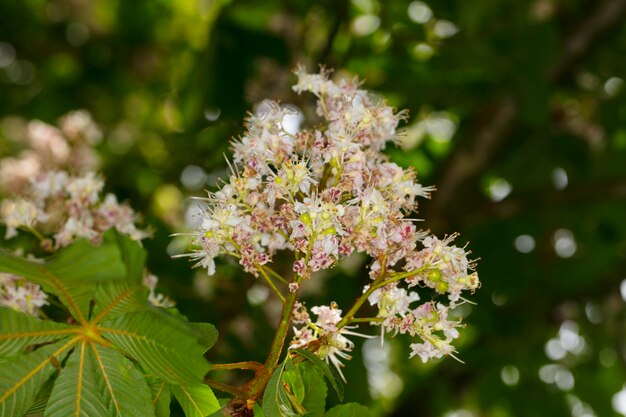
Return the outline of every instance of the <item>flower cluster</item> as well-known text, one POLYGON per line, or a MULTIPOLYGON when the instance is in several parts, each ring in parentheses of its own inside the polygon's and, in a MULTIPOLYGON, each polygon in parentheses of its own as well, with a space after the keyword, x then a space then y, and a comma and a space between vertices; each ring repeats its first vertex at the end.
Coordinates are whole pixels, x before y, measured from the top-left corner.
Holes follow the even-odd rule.
MULTIPOLYGON (((278 251, 293 251, 293 276, 289 285, 290 292, 297 295, 300 280, 310 278, 314 272, 331 268, 352 252, 362 252, 373 258, 368 272, 372 281, 362 298, 379 307, 378 315, 370 322, 389 334, 404 333, 421 338, 421 343, 412 345, 414 354, 426 359, 452 353, 451 341, 458 336, 458 322, 447 321, 447 309, 457 305, 463 291, 473 291, 480 285, 465 248, 451 246, 456 235, 441 240, 417 228, 410 214, 417 208, 417 197, 428 198, 433 189, 416 182, 416 172, 391 162, 381 150, 398 138, 397 127, 406 114, 396 111, 383 100, 360 88, 357 80, 333 82, 325 69, 318 74, 309 74, 299 67, 296 71, 298 81, 294 88, 297 93, 308 91, 317 97, 317 113, 322 122, 313 128, 294 131, 285 126, 285 119, 293 113, 293 108, 274 102, 264 102, 263 111, 248 116, 246 133, 233 143, 234 155, 230 177, 218 191, 209 194, 200 227, 193 233, 194 250, 186 255, 211 274, 215 274, 215 257, 222 255, 234 256, 247 272, 266 278, 272 272, 269 266, 278 251), (428 302, 416 308, 410 306, 420 299, 414 286, 433 288, 437 294, 448 294, 450 305, 428 302), (404 281, 408 289, 399 288, 404 281)), ((340 309, 333 305, 310 310, 319 317, 315 322, 301 317, 292 346, 304 346, 316 339, 322 343, 317 352, 338 366, 338 358, 346 358, 353 345, 345 336, 349 331, 347 326, 354 317, 352 308, 342 320, 340 309)))
POLYGON ((303 304, 297 303, 294 307, 294 314, 293 323, 303 325, 299 328, 294 326, 294 337, 290 345, 291 350, 307 346, 317 341, 321 342, 320 346, 316 352, 319 356, 335 366, 345 383, 345 378, 340 368, 344 366, 340 359, 350 360, 351 356, 347 352, 353 351, 354 343, 345 336, 356 336, 366 338, 373 337, 352 331, 357 326, 351 326, 339 327, 342 317, 342 311, 338 308, 337 304, 333 302, 328 306, 317 306, 312 308, 311 312, 317 316, 316 322, 312 321, 303 304))
POLYGON ((78 173, 83 173, 96 170, 100 162, 92 146, 102 140, 102 133, 92 119, 89 113, 83 110, 78 110, 69 113, 60 119, 58 128, 37 120, 26 122, 14 121, 15 129, 18 133, 13 139, 22 149, 16 156, 0 159, 0 193, 7 193, 18 192, 28 185, 31 179, 48 170, 68 169, 78 173))
MULTIPOLYGON (((100 241, 104 232, 112 228, 138 241, 148 236, 148 232, 136 227, 137 216, 130 206, 118 202, 114 194, 101 195, 104 185, 103 179, 92 171, 98 164, 98 159, 92 146, 101 140, 102 134, 87 112, 81 110, 72 112, 61 118, 57 128, 37 120, 26 123, 24 141, 25 147, 17 157, 0 158, 0 194, 4 191, 13 197, 0 200, 0 220, 6 227, 5 240, 16 236, 21 229, 37 236, 43 250, 50 252, 68 245, 78 238, 86 238, 95 243, 100 241)), ((39 286, 31 283, 16 275, 0 274, 0 305, 35 315, 39 313, 40 307, 47 304, 46 295, 39 286)), ((156 306, 167 307, 174 305, 173 301, 154 291, 158 280, 156 276, 148 274, 144 282, 150 291, 149 301, 156 306)))
POLYGON ((0 208, 0 215, 7 228, 5 238, 15 237, 20 227, 42 236, 51 235, 51 239, 43 239, 42 243, 46 249, 65 247, 78 238, 86 238, 96 242, 100 240, 104 232, 112 227, 136 240, 140 240, 147 236, 146 232, 139 229, 135 226, 136 215, 128 205, 118 203, 114 194, 108 194, 102 199, 101 194, 104 184, 103 180, 91 172, 80 176, 70 176, 64 171, 48 171, 35 176, 19 197, 2 201, 0 208))
POLYGON ((47 294, 43 292, 38 285, 25 281, 22 277, 12 274, 0 273, 0 306, 8 307, 32 315, 37 315, 41 307, 48 304, 47 299, 47 294))

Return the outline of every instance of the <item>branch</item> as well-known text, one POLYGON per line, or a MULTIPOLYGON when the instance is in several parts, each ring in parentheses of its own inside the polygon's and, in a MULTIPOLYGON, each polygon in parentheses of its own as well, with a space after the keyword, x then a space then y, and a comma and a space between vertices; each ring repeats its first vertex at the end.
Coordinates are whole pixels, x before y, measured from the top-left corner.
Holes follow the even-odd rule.
POLYGON ((571 67, 581 58, 590 51, 592 44, 603 34, 610 29, 618 25, 626 13, 626 0, 604 0, 592 13, 586 20, 581 23, 568 39, 564 42, 562 55, 550 71, 550 78, 555 81, 561 80, 568 72, 571 67))
POLYGON ((232 395, 235 397, 244 398, 246 394, 243 390, 221 382, 212 380, 208 378, 204 378, 204 383, 210 387, 215 389, 232 395))
MULTIPOLYGON (((472 137, 463 139, 453 151, 445 164, 439 178, 436 182, 440 191, 433 196, 433 200, 426 208, 425 218, 429 219, 429 225, 435 233, 447 230, 450 219, 445 210, 458 205, 452 203, 464 199, 464 190, 475 188, 475 180, 488 168, 496 153, 512 137, 506 134, 514 125, 518 117, 518 106, 513 97, 509 95, 497 101, 493 115, 487 123, 477 129, 472 137)), ((574 64, 590 52, 593 45, 602 34, 619 24, 626 11, 626 0, 604 0, 579 24, 577 30, 569 35, 563 42, 563 49, 548 77, 555 84, 572 71, 574 64)))
POLYGON ((317 62, 321 64, 328 64, 327 60, 328 60, 335 40, 344 21, 348 16, 348 10, 349 4, 347 0, 342 0, 338 2, 336 19, 327 37, 327 41, 317 62))
POLYGON ((212 364, 210 371, 231 370, 239 370, 237 369, 246 370, 252 370, 256 371, 262 368, 263 366, 260 362, 248 361, 246 362, 242 362, 222 364, 212 364))

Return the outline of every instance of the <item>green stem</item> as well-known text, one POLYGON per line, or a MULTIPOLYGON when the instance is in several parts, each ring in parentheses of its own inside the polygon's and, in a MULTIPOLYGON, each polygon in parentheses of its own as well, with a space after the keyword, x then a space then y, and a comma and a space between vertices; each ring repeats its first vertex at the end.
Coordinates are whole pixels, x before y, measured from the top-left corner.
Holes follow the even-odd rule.
POLYGON ((354 317, 364 303, 374 291, 390 283, 395 282, 410 276, 418 274, 429 268, 429 264, 416 270, 402 273, 391 274, 389 278, 385 280, 385 274, 381 274, 369 287, 361 296, 357 298, 355 302, 342 319, 337 325, 338 330, 342 328, 354 321, 354 317))
POLYGON ((265 271, 263 267, 259 267, 258 270, 267 282, 268 284, 274 291, 281 300, 284 304, 285 302, 285 298, 282 294, 278 289, 274 283, 270 278, 265 271))
MULTIPOLYGON (((263 367, 258 373, 256 377, 247 385, 246 389, 249 399, 257 399, 261 397, 270 378, 277 366, 283 349, 291 321, 292 315, 293 307, 297 299, 297 292, 290 292, 286 298, 284 303, 280 321, 272 342, 268 356, 263 367)), ((296 282, 300 282, 300 277, 297 277, 296 282)))
POLYGON ((42 242, 46 239, 45 238, 41 233, 31 226, 26 226, 25 229, 35 236, 40 242, 42 242))
POLYGON ((218 390, 232 395, 236 397, 245 397, 245 392, 239 388, 217 381, 212 380, 208 378, 204 378, 204 383, 210 387, 218 390))
POLYGON ((420 273, 423 272, 429 268, 429 266, 425 266, 420 269, 408 272, 395 274, 390 275, 389 279, 381 281, 382 282, 371 284, 376 289, 381 288, 389 284, 420 273))
POLYGON ((377 289, 373 283, 355 302, 342 319, 337 325, 337 329, 340 329, 347 325, 353 321, 355 315, 363 304, 373 292, 377 289))
POLYGON ((383 317, 367 317, 365 318, 353 318, 351 321, 351 323, 364 323, 377 322, 381 322, 385 320, 383 317))
POLYGON ((279 274, 272 269, 264 265, 262 266, 260 266, 264 269, 271 275, 277 279, 284 284, 287 285, 289 284, 288 281, 279 274))

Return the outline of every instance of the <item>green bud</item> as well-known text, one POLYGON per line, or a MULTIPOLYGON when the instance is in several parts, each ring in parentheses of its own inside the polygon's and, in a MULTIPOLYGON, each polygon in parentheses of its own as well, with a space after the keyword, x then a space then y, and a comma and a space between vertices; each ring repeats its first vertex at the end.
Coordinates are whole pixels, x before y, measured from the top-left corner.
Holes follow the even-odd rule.
POLYGON ((303 213, 300 217, 301 220, 304 224, 309 225, 311 224, 311 218, 309 214, 310 213, 303 213))
POLYGON ((444 281, 441 281, 437 282, 435 287, 436 291, 440 293, 444 293, 447 292, 448 288, 448 283, 444 281))
POLYGON ((440 270, 438 269, 432 269, 428 271, 428 279, 433 282, 437 282, 441 280, 442 275, 440 270))

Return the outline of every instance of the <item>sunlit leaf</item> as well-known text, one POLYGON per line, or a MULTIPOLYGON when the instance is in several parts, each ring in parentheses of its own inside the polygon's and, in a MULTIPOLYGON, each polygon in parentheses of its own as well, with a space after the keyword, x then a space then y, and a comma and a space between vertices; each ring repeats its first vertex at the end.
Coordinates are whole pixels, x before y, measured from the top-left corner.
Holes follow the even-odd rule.
POLYGON ((118 417, 151 417, 155 415, 150 390, 143 376, 128 359, 115 350, 91 343, 90 347, 93 355, 100 392, 106 403, 111 416, 118 417))
POLYGON ((187 385, 188 386, 174 385, 172 387, 172 391, 185 413, 186 417, 204 417, 213 413, 220 409, 221 405, 209 387, 203 384, 187 385))
POLYGON ((10 308, 0 307, 0 323, 2 323, 2 333, 0 333, 0 356, 9 356, 21 352, 28 346, 56 340, 67 337, 77 329, 75 327, 50 321, 44 321, 27 314, 16 311, 10 308))
POLYGON ((68 359, 57 380, 52 391, 44 417, 66 417, 70 416, 85 417, 107 417, 111 416, 99 389, 94 358, 87 342, 83 341, 77 346, 68 359))
POLYGON ((126 272, 115 237, 115 232, 107 232, 103 243, 98 246, 94 246, 86 240, 78 240, 45 262, 30 260, 4 252, 0 249, 0 272, 10 273, 22 276, 33 282, 42 286, 46 291, 56 295, 63 303, 77 320, 82 323, 86 322, 89 310, 89 303, 93 298, 97 283, 105 281, 119 280, 125 278, 126 272))
POLYGON ((0 363, 0 416, 21 417, 31 406, 36 396, 43 385, 52 375, 56 370, 58 365, 67 354, 69 350, 78 340, 77 338, 69 341, 61 341, 54 344, 48 345, 28 354, 0 363))
POLYGON ((202 348, 204 352, 208 351, 216 342, 218 338, 218 332, 215 326, 209 323, 190 323, 190 325, 195 332, 197 336, 199 343, 202 348))
POLYGON ((170 417, 171 388, 171 385, 165 381, 157 378, 149 377, 148 382, 151 392, 152 402, 155 412, 156 417, 170 417))
POLYGON ((103 336, 117 345, 128 355, 139 361, 143 368, 151 374, 175 384, 197 384, 203 381, 203 377, 209 371, 209 363, 202 357, 203 352, 198 343, 194 333, 182 323, 166 317, 165 313, 159 315, 152 312, 127 313, 111 321, 102 323, 103 336))

